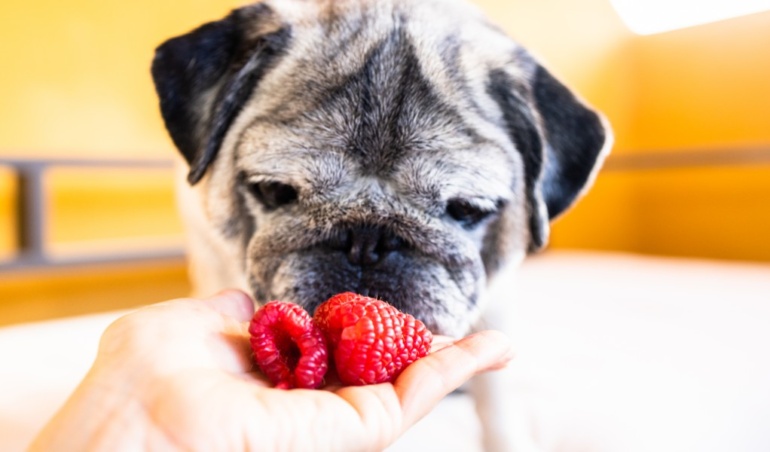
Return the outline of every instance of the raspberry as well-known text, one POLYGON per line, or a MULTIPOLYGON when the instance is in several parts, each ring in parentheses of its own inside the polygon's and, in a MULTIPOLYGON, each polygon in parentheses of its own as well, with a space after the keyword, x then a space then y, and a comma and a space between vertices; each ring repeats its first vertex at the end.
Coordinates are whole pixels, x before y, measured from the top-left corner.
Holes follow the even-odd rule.
POLYGON ((374 384, 394 381, 409 364, 428 354, 432 340, 432 335, 422 322, 407 314, 400 312, 394 307, 383 301, 351 293, 343 293, 333 297, 317 308, 313 319, 327 338, 339 378, 345 385, 357 385, 374 384))
POLYGON ((313 316, 313 320, 319 327, 324 334, 331 351, 335 350, 340 338, 342 330, 342 323, 339 318, 331 318, 331 313, 341 305, 354 301, 361 296, 351 292, 345 292, 334 296, 317 307, 313 316))
POLYGON ((324 336, 307 312, 300 306, 292 303, 277 301, 271 301, 263 306, 254 314, 249 327, 251 345, 257 364, 262 372, 279 388, 289 389, 293 387, 311 389, 320 387, 328 368, 328 353, 324 336))

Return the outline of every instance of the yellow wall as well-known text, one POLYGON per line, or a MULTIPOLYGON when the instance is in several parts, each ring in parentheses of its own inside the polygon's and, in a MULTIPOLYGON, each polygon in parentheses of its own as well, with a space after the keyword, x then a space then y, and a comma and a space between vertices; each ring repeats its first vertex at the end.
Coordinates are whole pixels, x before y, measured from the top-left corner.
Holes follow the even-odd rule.
POLYGON ((770 261, 770 242, 766 238, 770 223, 770 164, 763 165, 689 168, 607 172, 599 176, 593 190, 570 212, 556 222, 552 239, 552 247, 628 251, 650 254, 738 260, 770 261))
POLYGON ((169 239, 179 235, 181 226, 174 204, 173 174, 171 170, 126 169, 122 170, 86 169, 52 169, 48 179, 48 190, 52 194, 49 201, 50 229, 48 238, 52 246, 59 249, 83 242, 105 242, 118 239, 141 238, 169 239))
POLYGON ((766 236, 770 225, 770 57, 770 13, 768 12, 656 35, 635 37, 627 49, 634 56, 632 85, 635 95, 629 123, 623 123, 622 134, 626 135, 614 152, 618 156, 641 153, 653 158, 661 153, 700 153, 711 151, 739 153, 748 148, 764 149, 763 160, 756 165, 728 165, 636 171, 603 172, 599 177, 596 186, 578 206, 555 224, 552 245, 557 248, 580 248, 630 251, 664 255, 770 261, 770 250, 766 236))
POLYGON ((770 141, 770 13, 767 12, 687 29, 639 38, 635 41, 637 102, 631 132, 631 145, 635 150, 646 151, 681 149, 718 148, 759 144, 767 146, 770 141))
POLYGON ((9 258, 14 250, 15 246, 13 237, 14 238, 17 232, 17 225, 15 221, 15 215, 14 211, 15 207, 16 192, 15 179, 13 173, 6 168, 0 167, 0 260, 9 258))
POLYGON ((4 67, 0 74, 0 155, 34 155, 120 157, 170 157, 172 152, 160 119, 149 70, 154 48, 165 39, 194 27, 207 20, 221 16, 238 3, 234 1, 212 0, 166 1, 36 0, 5 2, 0 17, 0 59, 4 67))

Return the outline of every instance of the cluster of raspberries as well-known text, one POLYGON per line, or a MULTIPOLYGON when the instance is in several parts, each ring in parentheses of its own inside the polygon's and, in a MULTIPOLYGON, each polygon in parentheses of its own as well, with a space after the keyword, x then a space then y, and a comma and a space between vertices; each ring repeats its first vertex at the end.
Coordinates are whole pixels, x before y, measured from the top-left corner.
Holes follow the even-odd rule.
POLYGON ((391 382, 411 363, 428 354, 433 336, 422 322, 383 301, 351 293, 343 293, 333 297, 318 307, 312 317, 301 307, 293 303, 274 301, 267 303, 254 314, 249 326, 250 340, 257 365, 276 387, 285 389, 296 388, 316 389, 324 385, 327 372, 333 368, 343 385, 361 385, 391 382))

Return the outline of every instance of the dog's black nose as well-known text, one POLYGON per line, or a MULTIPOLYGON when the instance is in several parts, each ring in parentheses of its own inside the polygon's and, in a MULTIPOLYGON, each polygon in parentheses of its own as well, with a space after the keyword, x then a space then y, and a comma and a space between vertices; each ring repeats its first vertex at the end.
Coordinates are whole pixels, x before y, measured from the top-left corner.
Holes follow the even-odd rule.
POLYGON ((341 250, 345 252, 350 263, 354 265, 363 266, 370 266, 379 263, 388 253, 402 249, 405 244, 403 240, 391 231, 379 226, 367 225, 361 225, 346 229, 336 242, 334 248, 341 250))

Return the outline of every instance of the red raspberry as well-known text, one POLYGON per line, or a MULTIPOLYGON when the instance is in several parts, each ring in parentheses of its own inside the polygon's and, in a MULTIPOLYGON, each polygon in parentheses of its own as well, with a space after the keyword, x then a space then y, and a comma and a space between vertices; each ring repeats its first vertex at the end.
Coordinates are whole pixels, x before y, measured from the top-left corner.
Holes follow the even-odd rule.
POLYGON ((251 346, 257 363, 261 371, 279 388, 289 389, 294 387, 312 389, 320 387, 328 368, 328 354, 325 339, 320 329, 314 324, 312 319, 302 307, 293 303, 277 301, 271 301, 259 309, 252 318, 249 328, 251 346))
POLYGON ((393 382, 409 364, 428 354, 432 340, 432 335, 422 322, 407 314, 400 312, 394 307, 383 301, 351 293, 344 293, 332 297, 315 311, 314 320, 324 333, 330 346, 339 378, 345 385, 360 385, 393 382))

